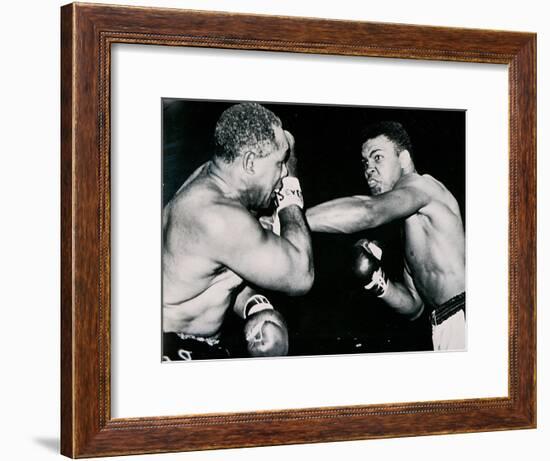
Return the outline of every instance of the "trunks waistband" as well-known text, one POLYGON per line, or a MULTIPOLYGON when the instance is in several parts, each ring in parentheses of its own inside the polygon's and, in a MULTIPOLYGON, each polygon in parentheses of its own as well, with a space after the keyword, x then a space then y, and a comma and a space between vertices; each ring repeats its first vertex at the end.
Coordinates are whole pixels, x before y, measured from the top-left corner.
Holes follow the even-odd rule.
POLYGON ((462 292, 447 301, 441 305, 437 307, 436 306, 430 315, 431 324, 435 326, 440 324, 456 313, 460 310, 463 310, 465 314, 465 292, 462 292))
POLYGON ((198 336, 190 334, 186 334, 181 332, 175 334, 182 340, 190 339, 205 343, 210 346, 215 346, 219 344, 220 342, 220 333, 218 333, 212 336, 207 337, 203 336, 198 336))

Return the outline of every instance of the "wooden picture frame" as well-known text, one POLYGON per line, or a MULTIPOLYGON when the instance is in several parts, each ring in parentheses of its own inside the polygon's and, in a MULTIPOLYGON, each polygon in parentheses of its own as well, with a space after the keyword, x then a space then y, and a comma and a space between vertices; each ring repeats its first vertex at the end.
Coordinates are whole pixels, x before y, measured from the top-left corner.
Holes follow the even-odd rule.
POLYGON ((84 457, 349 440, 420 435, 532 428, 536 426, 536 34, 526 33, 373 23, 84 4, 69 4, 61 9, 61 140, 61 240, 61 454, 72 457, 84 457), (111 418, 110 393, 111 362, 110 357, 110 254, 110 82, 111 44, 121 43, 295 52, 357 56, 507 64, 509 75, 509 374, 508 397, 266 411, 258 412, 121 419, 111 418))

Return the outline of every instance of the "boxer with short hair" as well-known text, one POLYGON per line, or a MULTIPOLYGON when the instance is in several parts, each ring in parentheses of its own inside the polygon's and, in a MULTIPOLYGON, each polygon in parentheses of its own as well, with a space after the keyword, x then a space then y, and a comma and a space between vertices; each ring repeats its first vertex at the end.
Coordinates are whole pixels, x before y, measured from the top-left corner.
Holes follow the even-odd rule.
POLYGON ((396 122, 381 122, 367 128, 362 146, 364 173, 371 195, 340 198, 316 206, 306 211, 306 217, 312 231, 336 233, 352 233, 372 228, 397 220, 403 220, 403 230, 405 249, 405 263, 403 283, 389 280, 383 270, 383 251, 376 243, 363 240, 357 242, 354 271, 365 288, 380 298, 393 310, 411 319, 416 319, 421 315, 425 304, 431 306, 432 338, 435 350, 465 349, 465 257, 464 230, 459 206, 455 198, 445 186, 430 175, 421 175, 416 172, 411 153, 411 142, 402 125, 396 122))
POLYGON ((265 297, 258 297, 257 290, 274 290, 290 295, 302 295, 311 288, 314 276, 310 235, 302 210, 303 204, 299 182, 297 178, 293 135, 283 130, 280 118, 256 102, 233 105, 223 112, 215 128, 216 151, 212 159, 199 167, 183 184, 163 210, 163 331, 170 350, 162 350, 166 360, 207 358, 209 346, 215 359, 225 354, 219 338, 222 322, 230 307, 246 321, 244 333, 250 356, 273 356, 286 354, 288 350, 288 335, 283 318, 265 297), (263 228, 258 219, 257 211, 269 207, 274 200, 278 203, 277 213, 280 224, 280 236, 263 228))

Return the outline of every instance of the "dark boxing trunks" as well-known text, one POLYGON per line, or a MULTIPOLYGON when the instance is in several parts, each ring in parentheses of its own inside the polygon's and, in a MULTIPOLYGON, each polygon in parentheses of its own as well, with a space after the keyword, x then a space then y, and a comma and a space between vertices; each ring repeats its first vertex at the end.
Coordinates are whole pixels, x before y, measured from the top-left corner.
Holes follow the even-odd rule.
POLYGON ((173 361, 181 361, 200 360, 229 358, 229 351, 222 345, 219 336, 207 337, 202 337, 180 333, 163 333, 163 343, 162 362, 173 361))
POLYGON ((430 315, 432 325, 439 325, 460 310, 463 310, 465 314, 465 291, 447 301, 441 305, 435 308, 430 315))

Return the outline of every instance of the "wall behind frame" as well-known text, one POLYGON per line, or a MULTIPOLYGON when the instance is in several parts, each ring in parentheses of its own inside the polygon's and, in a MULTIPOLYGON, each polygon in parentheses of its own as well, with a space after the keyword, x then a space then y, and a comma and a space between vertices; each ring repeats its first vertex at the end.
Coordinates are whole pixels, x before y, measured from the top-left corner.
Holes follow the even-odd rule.
MULTIPOLYGON (((59 8, 64 2, 56 0, 35 1, 11 2, 3 11, 7 20, 0 32, 3 45, 2 102, 3 126, 0 147, 3 162, 0 171, 0 191, 2 198, 2 238, 0 242, 2 288, 0 296, 4 327, 1 335, 3 380, 1 386, 3 417, 10 428, 2 446, 2 454, 7 459, 59 460, 58 449, 59 325, 59 8)), ((415 1, 358 2, 351 0, 332 2, 309 2, 305 0, 171 0, 118 1, 123 4, 237 11, 243 12, 485 28, 531 31, 538 32, 538 82, 550 81, 550 46, 545 3, 534 0, 516 1, 460 2, 415 1)), ((537 430, 276 447, 180 454, 154 455, 126 458, 141 460, 275 460, 298 457, 313 459, 398 459, 404 456, 421 460, 462 460, 476 453, 491 453, 497 460, 510 461, 526 457, 535 460, 545 460, 549 430, 548 381, 550 345, 548 335, 540 334, 538 338, 539 426, 537 430)), ((538 88, 539 152, 539 273, 538 322, 543 328, 548 327, 550 291, 542 275, 550 272, 550 216, 547 201, 550 196, 550 167, 548 158, 541 153, 550 151, 549 138, 543 128, 548 126, 550 101, 548 90, 542 83, 538 88)))

